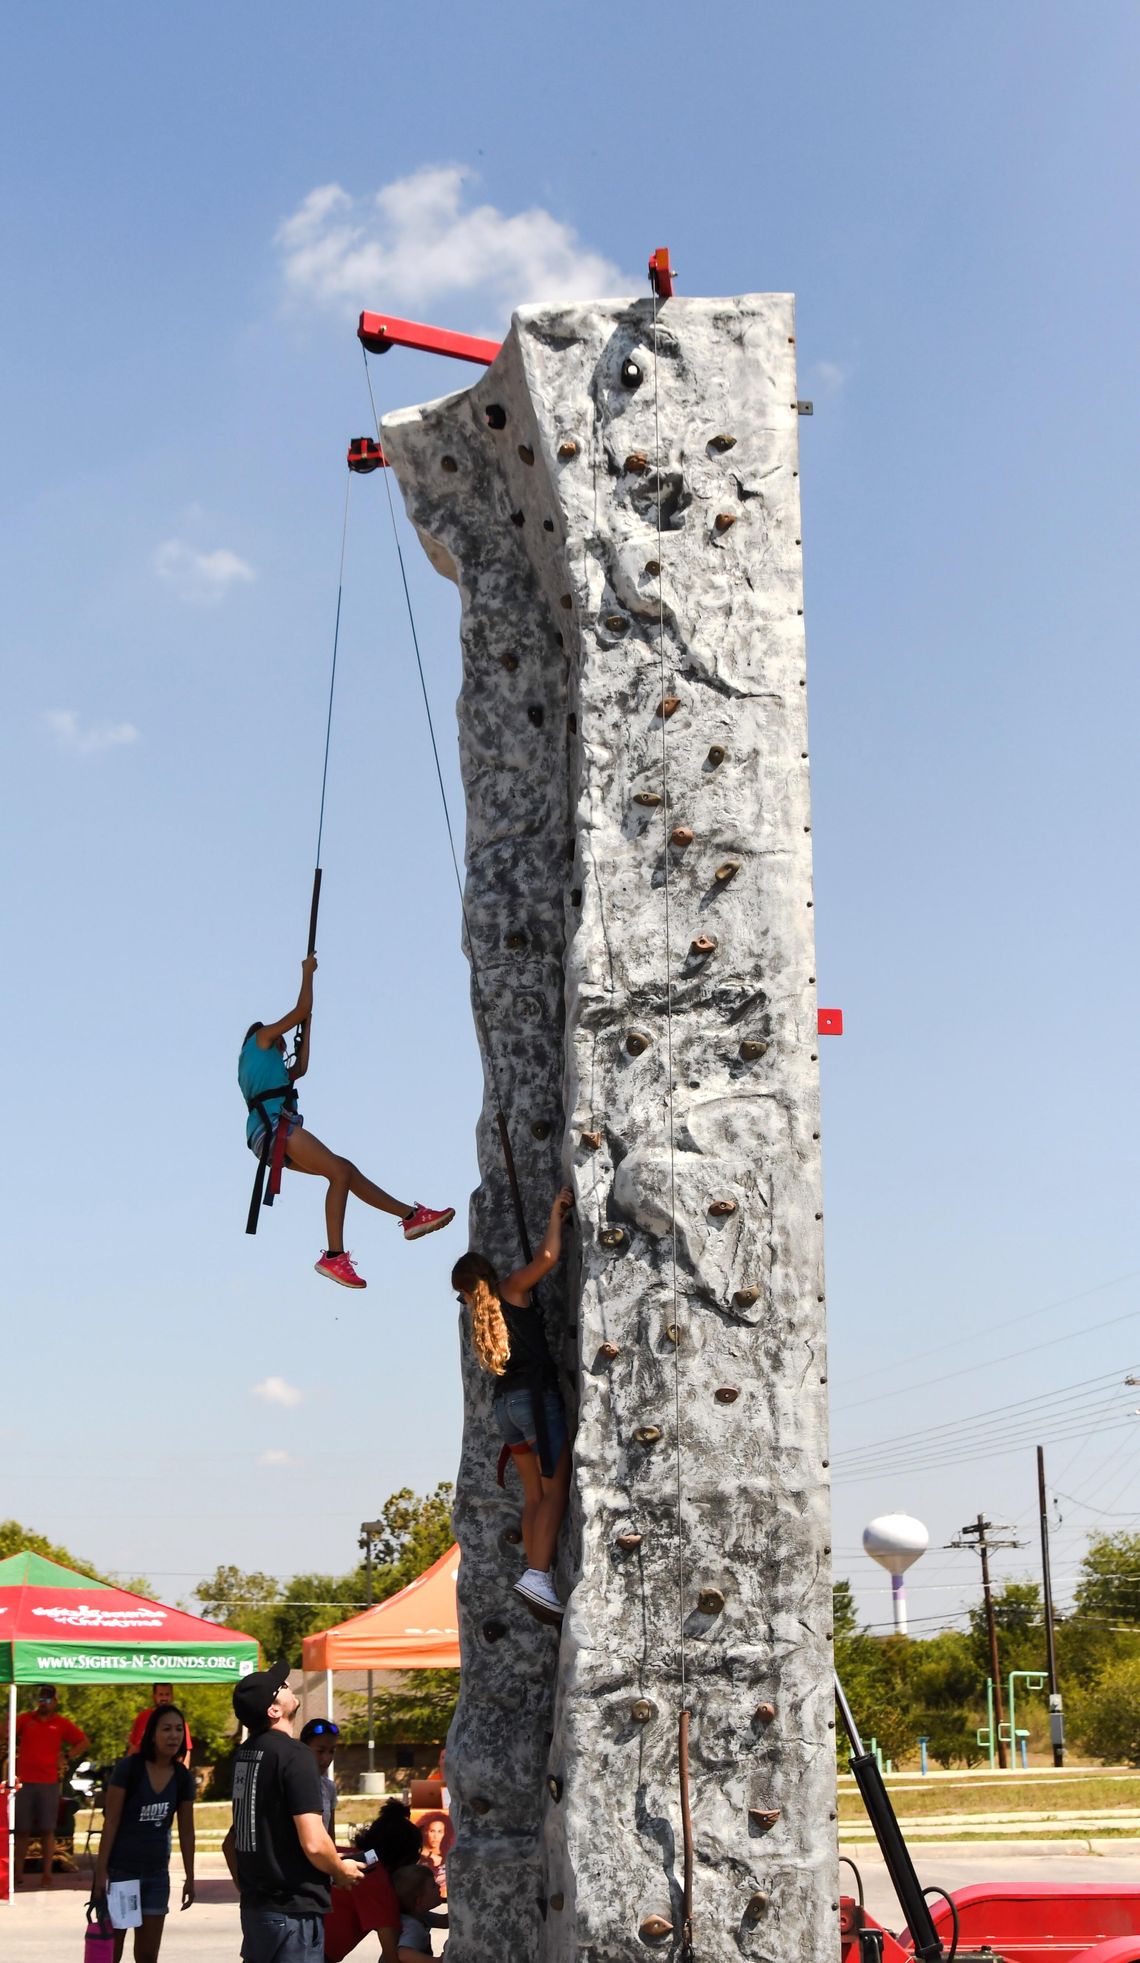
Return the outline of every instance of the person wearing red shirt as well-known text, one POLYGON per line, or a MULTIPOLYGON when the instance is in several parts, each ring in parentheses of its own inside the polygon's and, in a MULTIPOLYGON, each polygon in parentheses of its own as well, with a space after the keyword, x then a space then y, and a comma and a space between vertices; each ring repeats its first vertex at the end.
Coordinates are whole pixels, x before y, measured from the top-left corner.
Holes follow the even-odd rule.
POLYGON ((377 1933, 383 1963, 397 1963, 402 1912, 391 1879, 392 1872, 418 1860, 422 1842, 421 1833, 399 1801, 389 1799, 375 1821, 355 1836, 353 1852, 377 1857, 352 1892, 334 1891, 330 1910, 324 1921, 324 1963, 341 1963, 369 1933, 377 1933))
MULTIPOLYGON (((142 1708, 135 1716, 127 1741, 127 1754, 137 1753, 140 1749, 146 1726, 153 1709, 173 1705, 174 1699, 173 1685, 166 1683, 157 1683, 152 1686, 152 1706, 142 1708)), ((186 1733, 184 1764, 189 1765, 192 1752, 192 1741, 187 1726, 186 1733)))
POLYGON ((62 1758, 80 1757, 88 1744, 87 1734, 58 1711, 55 1689, 46 1684, 37 1688, 35 1708, 18 1715, 16 1726, 14 1881, 18 1884, 24 1877, 29 1841, 38 1832, 42 1847, 41 1887, 52 1886, 56 1825, 59 1813, 62 1758))

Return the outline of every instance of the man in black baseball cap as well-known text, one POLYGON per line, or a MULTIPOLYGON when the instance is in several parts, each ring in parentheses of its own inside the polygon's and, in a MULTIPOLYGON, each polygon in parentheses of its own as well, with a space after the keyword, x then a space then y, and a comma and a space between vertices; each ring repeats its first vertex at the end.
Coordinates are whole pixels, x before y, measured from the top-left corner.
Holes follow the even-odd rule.
POLYGON ((250 1734, 234 1755, 233 1822, 222 1849, 241 1898, 242 1954, 245 1963, 320 1963, 324 1951, 323 1920, 331 1905, 330 1883, 351 1888, 365 1872, 359 1863, 341 1860, 323 1824, 319 1772, 312 1754, 292 1737, 292 1722, 300 1703, 288 1685, 289 1666, 283 1661, 244 1677, 233 1691, 233 1712, 250 1734))

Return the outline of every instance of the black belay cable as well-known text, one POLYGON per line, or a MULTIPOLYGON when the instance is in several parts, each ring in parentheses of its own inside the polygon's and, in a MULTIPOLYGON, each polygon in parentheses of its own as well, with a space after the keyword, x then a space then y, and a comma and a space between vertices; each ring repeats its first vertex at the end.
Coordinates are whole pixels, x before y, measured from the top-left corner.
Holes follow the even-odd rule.
MULTIPOLYGON (((436 735, 405 564, 387 470, 383 474, 389 512, 428 729, 469 956, 477 1017, 495 1105, 495 1117, 524 1259, 529 1265, 533 1255, 502 1097, 488 1023, 474 938, 468 913, 436 735)), ((362 349, 366 379, 378 443, 380 430, 366 349, 362 349)))
MULTIPOLYGON (((314 956, 322 879, 321 858, 342 602, 350 491, 352 474, 350 470, 347 475, 341 539, 338 580, 322 773, 317 842, 311 899, 306 956, 314 956)), ((271 1206, 280 1180, 283 1152, 276 1151, 278 1124, 267 1124, 247 1216, 246 1233, 255 1236, 262 1205, 271 1206)), ((307 1025, 306 1017, 294 1031, 293 1062, 300 1056, 307 1025)), ((258 1107, 261 1117, 265 1118, 265 1101, 275 1096, 274 1090, 262 1092, 258 1107)), ((291 1079, 286 1094, 296 1105, 296 1096, 291 1079)), ((290 1108, 287 1102, 277 1120, 290 1108)))
POLYGON ((674 1374, 677 1562, 681 1710, 679 1716, 678 1766, 684 1859, 681 1963, 690 1963, 693 1953, 693 1849, 689 1797, 689 1712, 686 1707, 685 1588, 680 1372, 680 1327, 678 1317, 678 1236, 677 1231, 673 1078, 670 847, 670 814, 665 665, 664 578, 662 499, 663 494, 658 377, 658 289, 651 272, 653 315, 653 384, 658 582, 658 657, 660 693, 664 919, 666 988, 666 1098, 669 1159, 673 1322, 677 1333, 673 1348, 674 1374))

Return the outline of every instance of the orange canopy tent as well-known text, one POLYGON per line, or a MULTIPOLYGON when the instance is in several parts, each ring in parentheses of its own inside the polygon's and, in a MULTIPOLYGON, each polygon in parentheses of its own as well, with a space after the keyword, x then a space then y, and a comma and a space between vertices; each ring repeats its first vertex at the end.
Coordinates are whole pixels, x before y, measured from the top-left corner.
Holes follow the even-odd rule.
POLYGON ((406 1587, 369 1610, 303 1640, 303 1665, 304 1671, 365 1670, 459 1669, 460 1659, 456 1586, 460 1557, 458 1544, 453 1547, 406 1587))

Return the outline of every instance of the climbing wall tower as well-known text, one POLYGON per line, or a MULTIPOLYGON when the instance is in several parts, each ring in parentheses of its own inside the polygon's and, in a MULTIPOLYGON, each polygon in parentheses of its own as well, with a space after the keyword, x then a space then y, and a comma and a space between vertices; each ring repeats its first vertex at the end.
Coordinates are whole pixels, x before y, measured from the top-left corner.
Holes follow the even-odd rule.
POLYGON ((573 1505, 558 1578, 569 1603, 561 1638, 534 1623, 510 1586, 521 1570, 517 1484, 497 1490, 489 1382, 464 1354, 466 1416, 458 1493, 463 1691, 447 1754, 459 1838, 449 1866, 450 1953, 461 1963, 683 1954, 684 1875, 678 1719, 689 1711, 694 1950, 701 1963, 743 1956, 812 1963, 836 1952, 835 1795, 816 1009, 793 303, 787 295, 523 308, 488 373, 469 391, 385 418, 382 440, 427 553, 462 594, 463 685, 458 714, 468 820, 466 909, 486 1023, 488 1095, 478 1135, 482 1184, 472 1203, 471 1238, 506 1270, 521 1260, 495 1120, 496 1098, 507 1115, 533 1238, 564 1174, 578 1198, 570 1260, 544 1291, 543 1311, 577 1419, 573 1505))

